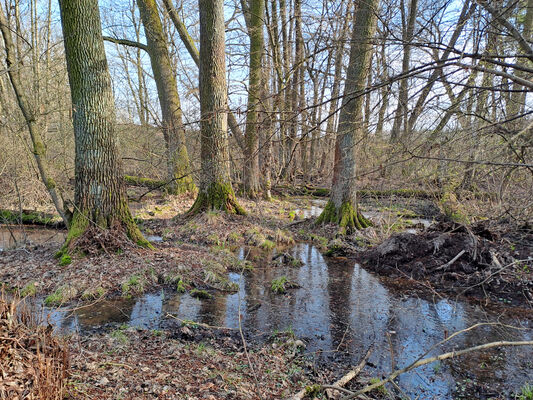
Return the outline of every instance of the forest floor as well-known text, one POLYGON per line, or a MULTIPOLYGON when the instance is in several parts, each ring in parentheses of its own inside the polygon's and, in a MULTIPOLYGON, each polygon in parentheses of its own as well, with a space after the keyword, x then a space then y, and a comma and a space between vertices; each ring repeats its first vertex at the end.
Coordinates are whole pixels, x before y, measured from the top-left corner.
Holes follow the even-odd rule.
MULTIPOLYGON (((254 262, 271 264, 275 254, 282 254, 296 242, 311 242, 327 257, 356 259, 367 269, 383 276, 383 282, 398 292, 416 292, 421 296, 459 296, 532 319, 533 299, 533 232, 529 226, 512 227, 486 222, 466 226, 446 221, 431 200, 396 197, 361 199, 360 208, 375 224, 370 228, 340 239, 333 225, 316 226, 314 221, 325 204, 325 199, 305 197, 281 197, 271 202, 238 199, 248 212, 248 216, 232 216, 214 212, 192 217, 184 216, 194 199, 187 195, 166 197, 154 194, 131 206, 142 229, 157 251, 133 247, 125 251, 108 250, 86 257, 74 257, 66 263, 53 257, 61 243, 37 244, 0 252, 0 281, 9 289, 16 289, 23 295, 38 296, 49 306, 73 305, 77 307, 104 298, 132 297, 161 288, 196 293, 199 297, 211 292, 236 290, 227 274, 231 271, 240 272, 252 269, 254 262), (236 254, 239 248, 257 248, 255 258, 244 260, 236 254)), ((311 382, 331 383, 340 372, 326 369, 317 372, 300 354, 293 338, 278 338, 262 344, 252 344, 247 355, 238 331, 214 330, 186 324, 173 330, 155 331, 124 328, 96 330, 91 334, 70 337, 72 364, 69 392, 72 398, 248 399, 257 398, 257 391, 266 399, 286 398, 311 382)), ((282 257, 283 262, 292 263, 291 257, 282 257)), ((376 391, 374 398, 384 397, 376 391)))

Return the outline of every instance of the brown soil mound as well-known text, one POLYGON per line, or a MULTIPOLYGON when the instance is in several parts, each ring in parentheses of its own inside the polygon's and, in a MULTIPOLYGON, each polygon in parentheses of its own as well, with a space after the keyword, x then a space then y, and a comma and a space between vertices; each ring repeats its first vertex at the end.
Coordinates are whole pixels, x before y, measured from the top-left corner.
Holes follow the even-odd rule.
POLYGON ((20 400, 24 399, 33 400, 56 400, 63 399, 65 394, 66 374, 68 366, 68 352, 63 344, 53 336, 51 327, 38 326, 27 309, 16 300, 7 301, 4 295, 0 299, 0 399, 20 400))
POLYGON ((458 225, 441 224, 432 230, 418 234, 402 233, 394 235, 378 246, 363 253, 360 259, 366 268, 386 276, 408 278, 429 283, 432 288, 455 294, 464 294, 479 297, 489 297, 493 300, 529 308, 533 307, 533 260, 531 250, 533 235, 529 230, 521 233, 520 238, 515 237, 514 241, 509 240, 509 235, 494 232, 481 225, 468 228, 458 225))

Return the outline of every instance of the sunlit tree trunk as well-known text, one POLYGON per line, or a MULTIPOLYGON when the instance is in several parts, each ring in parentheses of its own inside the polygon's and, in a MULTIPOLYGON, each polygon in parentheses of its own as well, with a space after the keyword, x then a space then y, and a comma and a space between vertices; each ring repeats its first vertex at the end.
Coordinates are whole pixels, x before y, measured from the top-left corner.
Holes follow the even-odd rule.
POLYGON ((155 0, 137 0, 148 46, 148 51, 155 80, 162 114, 162 127, 167 149, 167 172, 170 183, 169 188, 172 193, 182 193, 194 189, 185 139, 185 131, 182 119, 181 105, 176 82, 171 65, 168 49, 168 45, 165 37, 155 0))
POLYGON ((245 144, 245 163, 243 185, 244 183, 244 194, 250 198, 256 198, 260 191, 259 172, 258 139, 259 135, 258 116, 258 110, 260 106, 261 81, 262 67, 262 59, 264 47, 264 42, 263 29, 265 6, 264 0, 250 0, 246 11, 248 15, 248 33, 250 41, 250 59, 249 74, 248 97, 248 107, 246 121, 245 144))
POLYGON ((100 17, 97 0, 59 0, 68 74, 71 92, 75 141, 75 207, 72 221, 67 238, 66 246, 86 232, 89 226, 95 225, 103 229, 119 229, 124 231, 129 238, 140 245, 149 246, 136 225, 129 210, 118 149, 117 137, 115 129, 115 109, 110 77, 102 38, 100 17))
POLYGON ((362 92, 365 86, 372 52, 372 39, 374 34, 377 19, 376 14, 379 4, 379 0, 369 0, 359 4, 355 12, 350 54, 344 93, 337 131, 335 149, 335 161, 332 190, 330 198, 324 210, 318 219, 316 223, 338 223, 342 233, 346 233, 369 226, 369 223, 358 210, 356 192, 356 145, 357 137, 360 137, 363 126, 362 110, 363 102, 362 92))
POLYGON ((200 20, 200 66, 199 83, 201 118, 201 170, 198 196, 188 214, 193 214, 207 210, 223 210, 229 213, 245 214, 245 212, 236 201, 230 179, 227 122, 228 112, 225 55, 225 32, 223 0, 199 0, 200 20))

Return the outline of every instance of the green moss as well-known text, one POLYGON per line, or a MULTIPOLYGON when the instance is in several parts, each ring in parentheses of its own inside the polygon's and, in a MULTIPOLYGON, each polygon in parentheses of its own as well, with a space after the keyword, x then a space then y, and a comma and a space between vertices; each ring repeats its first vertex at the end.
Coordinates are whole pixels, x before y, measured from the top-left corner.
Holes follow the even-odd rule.
POLYGON ((264 250, 269 251, 273 250, 276 246, 277 245, 273 242, 267 239, 266 239, 261 243, 260 247, 264 250))
POLYGON ((271 284, 271 288, 272 292, 278 294, 282 294, 286 293, 288 281, 288 279, 286 276, 282 276, 272 280, 271 284))
POLYGON ((34 154, 40 156, 44 156, 46 153, 46 149, 45 144, 39 141, 35 141, 34 144, 34 154))
POLYGON ((26 284, 20 292, 20 296, 23 297, 31 296, 35 296, 37 292, 37 288, 36 287, 35 282, 31 282, 27 284, 26 284))
POLYGON ((96 287, 98 288, 93 288, 87 289, 82 293, 81 298, 83 300, 93 300, 98 299, 104 296, 105 294, 105 289, 102 287, 96 287))
POLYGON ((66 266, 71 264, 72 263, 72 259, 70 255, 66 254, 63 254, 61 257, 59 262, 60 266, 66 266))
POLYGON ((60 306, 63 302, 63 294, 61 289, 57 289, 55 292, 47 296, 44 301, 45 306, 49 307, 60 306))
POLYGON ((210 244, 220 246, 222 242, 220 238, 217 233, 213 233, 209 235, 208 235, 206 239, 207 239, 207 243, 210 244))
POLYGON ((164 189, 166 185, 166 181, 152 179, 148 178, 131 176, 125 175, 124 180, 128 185, 146 187, 150 189, 164 189))
POLYGON ((516 400, 533 400, 533 385, 532 385, 527 382, 520 389, 520 391, 515 397, 516 400))
POLYGON ((233 232, 229 233, 226 239, 226 242, 233 243, 237 243, 241 240, 242 236, 238 233, 236 232, 233 232))
POLYGON ((68 247, 73 241, 82 236, 85 231, 89 225, 89 221, 88 216, 80 212, 76 211, 73 216, 67 236, 65 243, 60 251, 56 253, 56 257, 59 258, 68 253, 68 247))
POLYGON ((21 213, 17 211, 4 210, 0 210, 0 222, 8 224, 16 224, 20 223, 24 224, 43 225, 56 225, 60 223, 60 219, 55 216, 42 213, 35 211, 27 212, 29 211, 24 211, 21 213))
POLYGON ((123 331, 122 326, 121 328, 114 330, 111 332, 110 336, 115 340, 121 344, 124 345, 128 344, 129 340, 129 339, 123 331))
POLYGON ((180 279, 177 283, 176 286, 176 291, 179 293, 185 293, 187 289, 184 281, 180 279))
POLYGON ((310 385, 305 387, 305 394, 307 397, 314 398, 319 394, 322 388, 321 385, 317 384, 313 384, 315 385, 310 385))
POLYGON ((343 202, 339 208, 337 209, 332 201, 330 200, 319 217, 316 222, 318 224, 331 223, 335 223, 339 225, 340 233, 345 234, 371 226, 371 222, 368 220, 348 201, 343 202))
POLYGON ((122 291, 122 296, 126 297, 130 297, 135 294, 141 294, 145 291, 146 279, 142 276, 137 274, 131 276, 127 281, 123 283, 121 287, 122 291))
POLYGON ((56 187, 56 183, 55 182, 52 178, 48 178, 46 182, 46 185, 47 189, 54 189, 56 187))
POLYGON ((246 215, 245 211, 237 202, 231 183, 215 182, 208 187, 206 191, 200 191, 198 194, 194 204, 188 212, 189 215, 194 215, 206 211, 221 210, 229 214, 246 215))
POLYGON ((247 230, 245 234, 246 238, 246 244, 250 245, 251 246, 259 246, 268 239, 261 233, 259 231, 257 228, 252 228, 248 230, 247 230))

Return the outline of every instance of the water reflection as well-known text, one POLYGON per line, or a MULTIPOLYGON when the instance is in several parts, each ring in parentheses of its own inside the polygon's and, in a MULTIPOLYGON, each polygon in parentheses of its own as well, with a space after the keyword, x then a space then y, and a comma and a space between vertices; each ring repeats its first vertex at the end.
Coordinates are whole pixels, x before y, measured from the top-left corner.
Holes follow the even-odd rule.
MULTIPOLYGON (((275 331, 291 329, 298 336, 307 342, 307 351, 315 353, 316 360, 327 361, 342 352, 342 359, 354 365, 371 345, 375 346, 370 361, 376 368, 371 372, 377 376, 388 374, 392 368, 405 367, 429 350, 432 346, 451 334, 479 322, 496 321, 497 317, 469 304, 442 299, 433 302, 392 293, 375 277, 356 264, 345 260, 326 260, 314 246, 300 243, 291 250, 292 255, 302 260, 304 264, 301 268, 286 266, 257 268, 253 273, 244 275, 232 273, 229 278, 240 285, 238 293, 229 294, 217 293, 212 299, 200 300, 185 294, 156 293, 146 295, 140 299, 98 303, 93 307, 78 310, 68 317, 56 312, 50 314, 52 322, 63 331, 83 330, 109 322, 127 323, 132 326, 153 329, 164 327, 167 312, 183 320, 192 320, 215 326, 239 327, 239 309, 244 330, 258 338, 263 338, 275 331), (270 289, 271 280, 283 275, 302 287, 281 295, 273 294, 270 289)), ((445 361, 440 366, 428 365, 399 377, 399 384, 406 393, 427 398, 453 398, 455 382, 467 378, 500 384, 502 389, 515 389, 528 380, 533 382, 533 374, 530 363, 531 350, 504 348, 445 361)), ((529 329, 520 331, 494 326, 484 326, 461 335, 448 344, 433 350, 428 355, 498 340, 531 340, 532 333, 530 321, 521 321, 529 329)), ((240 255, 243 259, 248 253, 242 248, 240 255)))
POLYGON ((50 229, 34 226, 5 226, 0 228, 0 251, 14 248, 27 244, 62 243, 66 237, 66 231, 55 229, 50 229))

